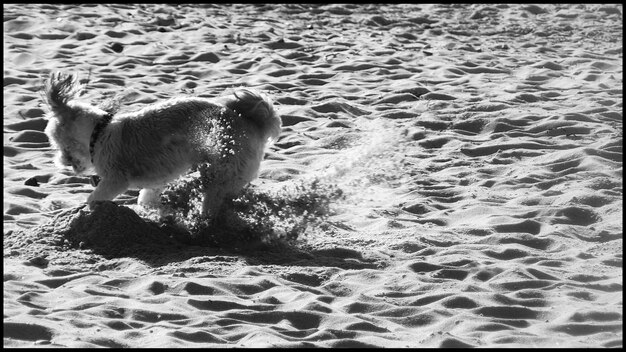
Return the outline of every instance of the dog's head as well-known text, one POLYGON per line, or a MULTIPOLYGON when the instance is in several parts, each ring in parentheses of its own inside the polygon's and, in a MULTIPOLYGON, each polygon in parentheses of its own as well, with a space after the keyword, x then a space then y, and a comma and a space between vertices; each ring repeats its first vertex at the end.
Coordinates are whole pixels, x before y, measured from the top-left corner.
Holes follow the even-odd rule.
POLYGON ((51 142, 52 146, 59 150, 55 162, 59 167, 71 166, 76 174, 82 174, 93 170, 91 159, 89 144, 91 136, 95 123, 100 116, 106 113, 95 107, 76 101, 82 88, 75 76, 59 73, 54 73, 47 79, 45 90, 46 96, 52 112, 48 116, 48 124, 45 131, 51 142))
POLYGON ((49 120, 45 132, 50 139, 51 143, 54 148, 58 149, 58 153, 55 159, 56 166, 64 167, 71 166, 76 174, 80 174, 84 173, 93 166, 91 163, 91 157, 89 149, 89 137, 91 129, 88 129, 83 125, 75 121, 64 121, 64 118, 60 118, 54 115, 49 120), (86 133, 87 141, 82 138, 86 133))
POLYGON ((260 92, 247 89, 240 89, 235 91, 230 95, 222 99, 220 103, 237 112, 244 118, 256 124, 264 136, 268 138, 272 141, 276 140, 281 131, 282 124, 281 120, 276 114, 271 101, 269 97, 260 93, 260 92))

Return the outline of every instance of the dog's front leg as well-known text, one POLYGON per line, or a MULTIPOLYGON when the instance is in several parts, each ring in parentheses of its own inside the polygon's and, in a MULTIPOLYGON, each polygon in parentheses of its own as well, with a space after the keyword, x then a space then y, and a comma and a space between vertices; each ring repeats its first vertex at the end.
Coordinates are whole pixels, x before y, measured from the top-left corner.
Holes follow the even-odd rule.
POLYGON ((89 196, 87 200, 88 205, 91 210, 93 209, 93 203, 96 201, 112 200, 119 194, 125 191, 129 186, 128 182, 119 180, 113 181, 111 179, 103 178, 98 184, 96 188, 89 196))
POLYGON ((223 193, 215 189, 205 191, 202 206, 202 214, 210 219, 215 220, 218 214, 220 209, 223 202, 223 193))

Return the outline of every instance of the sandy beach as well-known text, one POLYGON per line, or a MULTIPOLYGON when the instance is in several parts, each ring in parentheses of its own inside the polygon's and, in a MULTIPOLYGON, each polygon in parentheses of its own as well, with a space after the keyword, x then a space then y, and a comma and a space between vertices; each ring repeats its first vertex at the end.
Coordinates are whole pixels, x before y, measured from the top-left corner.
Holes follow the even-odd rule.
POLYGON ((623 317, 623 70, 623 6, 619 4, 410 4, 372 5, 358 4, 114 5, 4 4, 4 216, 3 229, 4 347, 436 347, 622 347, 623 317), (54 70, 78 73, 87 87, 83 100, 96 104, 117 95, 124 97, 123 112, 176 96, 216 97, 235 87, 253 87, 272 97, 283 124, 282 133, 266 154, 258 177, 229 208, 246 213, 247 217, 201 244, 158 224, 136 205, 138 190, 132 190, 90 212, 81 209, 93 188, 89 178, 55 166, 55 153, 44 131, 48 110, 42 91, 44 79, 54 70))

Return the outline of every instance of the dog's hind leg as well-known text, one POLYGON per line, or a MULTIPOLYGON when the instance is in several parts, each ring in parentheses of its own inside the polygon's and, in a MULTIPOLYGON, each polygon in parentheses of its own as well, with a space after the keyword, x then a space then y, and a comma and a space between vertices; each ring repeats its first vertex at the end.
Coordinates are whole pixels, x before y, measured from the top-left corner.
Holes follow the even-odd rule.
POLYGON ((138 204, 144 207, 149 208, 158 208, 161 204, 160 195, 164 188, 146 188, 142 189, 139 193, 138 200, 138 204))
POLYGON ((129 184, 125 181, 112 181, 111 179, 103 178, 98 184, 97 188, 88 196, 87 202, 90 208, 93 208, 91 204, 95 201, 111 200, 121 193, 127 190, 129 184))

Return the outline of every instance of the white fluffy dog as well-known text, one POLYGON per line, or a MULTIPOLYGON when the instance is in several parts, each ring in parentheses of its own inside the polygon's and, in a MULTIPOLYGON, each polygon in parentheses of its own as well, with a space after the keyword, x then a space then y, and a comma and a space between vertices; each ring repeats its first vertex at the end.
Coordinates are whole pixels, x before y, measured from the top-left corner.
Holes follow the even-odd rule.
POLYGON ((259 93, 246 89, 236 90, 231 94, 215 100, 189 97, 172 99, 150 105, 138 111, 126 113, 112 114, 102 109, 77 100, 83 88, 75 75, 52 72, 46 83, 46 96, 52 112, 45 132, 59 152, 56 162, 62 166, 71 166, 76 174, 87 174, 94 173, 101 178, 95 190, 89 196, 87 201, 91 208, 94 201, 111 200, 129 188, 141 188, 138 203, 143 206, 158 207, 160 194, 167 184, 201 163, 211 163, 213 183, 205 189, 202 209, 203 214, 215 215, 225 197, 234 194, 256 177, 267 144, 277 138, 281 130, 281 120, 275 113, 271 102, 259 93))

